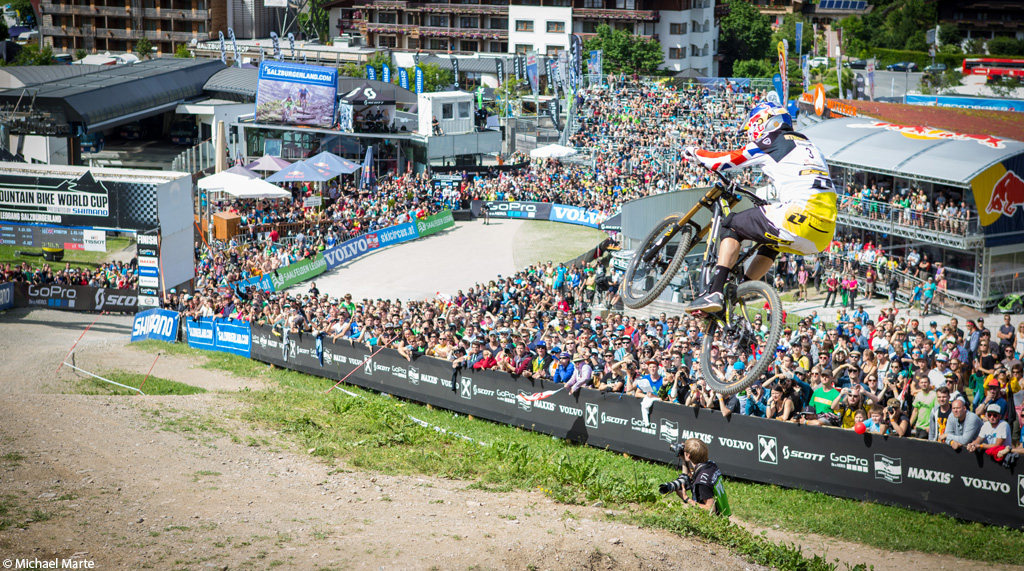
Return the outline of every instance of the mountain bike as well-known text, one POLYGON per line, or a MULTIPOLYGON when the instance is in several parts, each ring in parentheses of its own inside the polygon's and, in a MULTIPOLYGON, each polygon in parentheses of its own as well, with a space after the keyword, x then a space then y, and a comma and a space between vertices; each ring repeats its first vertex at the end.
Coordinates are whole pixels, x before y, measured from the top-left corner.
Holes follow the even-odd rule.
MULTIPOLYGON (((724 395, 735 394, 753 383, 766 371, 772 360, 783 329, 782 303, 775 289, 763 281, 743 281, 744 264, 756 253, 756 247, 747 247, 741 253, 729 276, 724 292, 724 309, 716 314, 701 314, 706 322, 700 360, 700 372, 708 386, 724 395)), ((708 170, 719 179, 688 212, 669 214, 651 230, 628 264, 619 290, 625 306, 635 309, 642 308, 658 298, 678 271, 685 257, 697 242, 706 239, 707 244, 698 274, 700 283, 709 284, 717 262, 719 243, 719 232, 723 219, 746 196, 757 208, 769 204, 754 193, 743 188, 720 173, 708 170), (710 224, 702 227, 692 219, 703 207, 713 212, 710 224)))

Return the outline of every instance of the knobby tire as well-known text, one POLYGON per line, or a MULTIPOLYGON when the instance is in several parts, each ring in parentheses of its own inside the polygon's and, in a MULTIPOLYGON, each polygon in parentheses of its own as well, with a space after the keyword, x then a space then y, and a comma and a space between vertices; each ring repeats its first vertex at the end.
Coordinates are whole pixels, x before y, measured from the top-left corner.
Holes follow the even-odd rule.
MULTIPOLYGON (((639 309, 648 305, 659 297, 678 271, 686 255, 690 250, 692 246, 694 231, 692 227, 688 225, 681 229, 674 238, 678 238, 679 242, 677 250, 662 275, 649 291, 634 293, 631 286, 633 277, 642 262, 642 256, 661 236, 666 230, 677 223, 682 216, 678 214, 670 214, 657 224, 648 234, 629 262, 620 287, 620 296, 625 306, 632 309, 639 309)), ((663 248, 669 247, 667 243, 663 248)))

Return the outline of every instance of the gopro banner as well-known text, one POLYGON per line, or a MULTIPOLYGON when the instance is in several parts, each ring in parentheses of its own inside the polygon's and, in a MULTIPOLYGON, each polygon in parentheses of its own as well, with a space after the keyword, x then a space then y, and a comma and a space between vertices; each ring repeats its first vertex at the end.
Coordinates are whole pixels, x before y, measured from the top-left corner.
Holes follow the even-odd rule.
POLYGON ((251 331, 249 322, 227 319, 216 319, 208 317, 198 319, 190 318, 185 319, 185 328, 188 345, 195 348, 231 353, 247 357, 251 357, 251 331))
POLYGON ((136 315, 131 336, 131 342, 151 339, 169 342, 176 342, 179 325, 179 314, 173 311, 158 309, 150 309, 136 315))
POLYGON ((453 371, 449 362, 424 356, 409 362, 392 349, 382 349, 370 361, 368 348, 345 341, 337 343, 308 334, 293 335, 286 339, 273 334, 270 326, 252 326, 252 358, 336 381, 351 373, 347 381, 363 387, 451 410, 665 463, 677 461, 669 446, 695 437, 708 445, 715 460, 726 476, 821 492, 858 500, 867 500, 1019 529, 1024 528, 1024 473, 1002 467, 985 456, 917 440, 810 427, 740 415, 724 418, 719 411, 656 401, 645 419, 639 399, 584 389, 573 395, 563 391, 543 400, 529 401, 520 397, 561 387, 547 381, 533 381, 494 371, 453 371))
POLYGON ((605 215, 600 212, 587 210, 579 207, 566 205, 538 202, 480 201, 475 199, 471 204, 471 211, 474 217, 480 217, 485 205, 489 216, 496 218, 547 220, 599 228, 601 222, 605 221, 605 215))
POLYGON ((101 288, 86 286, 66 286, 55 284, 39 285, 22 282, 13 283, 15 307, 24 307, 54 309, 74 311, 100 311, 108 313, 136 313, 138 306, 138 290, 101 288))
POLYGON ((4 283, 0 285, 0 312, 14 307, 14 288, 12 283, 4 283))

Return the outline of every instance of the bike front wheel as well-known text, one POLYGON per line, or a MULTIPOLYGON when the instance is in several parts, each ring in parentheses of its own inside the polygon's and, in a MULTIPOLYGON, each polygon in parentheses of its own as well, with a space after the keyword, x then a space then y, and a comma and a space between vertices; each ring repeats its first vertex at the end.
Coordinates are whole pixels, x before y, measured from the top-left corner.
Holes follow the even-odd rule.
POLYGON ((783 327, 782 303, 775 289, 763 281, 748 281, 736 287, 736 293, 727 300, 728 307, 710 319, 703 341, 700 363, 701 371, 707 385, 715 391, 724 395, 731 395, 739 392, 759 380, 772 363, 783 327), (756 325, 758 316, 761 316, 761 327, 756 325))
POLYGON ((665 238, 682 217, 678 213, 667 216, 654 227, 634 254, 626 269, 620 289, 620 294, 624 305, 632 309, 639 309, 651 303, 661 294, 678 271, 686 255, 691 250, 694 233, 693 227, 687 225, 677 231, 669 240, 665 238))

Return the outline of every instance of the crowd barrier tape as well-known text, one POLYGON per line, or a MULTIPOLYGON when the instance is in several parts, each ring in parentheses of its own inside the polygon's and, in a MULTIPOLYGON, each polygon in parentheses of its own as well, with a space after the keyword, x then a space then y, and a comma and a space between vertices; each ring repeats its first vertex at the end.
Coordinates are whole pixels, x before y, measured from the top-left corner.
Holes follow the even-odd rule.
POLYGON ((251 358, 251 331, 249 322, 226 319, 215 319, 207 317, 197 319, 185 318, 186 339, 189 346, 194 348, 231 353, 251 358))
POLYGON ((252 352, 253 359, 337 381, 358 367, 348 380, 359 386, 451 410, 661 462, 672 463, 676 459, 667 446, 697 437, 709 445, 712 457, 728 476, 849 498, 889 504, 991 524, 1024 529, 1024 473, 999 466, 988 457, 929 442, 820 427, 811 427, 738 415, 725 419, 720 412, 655 402, 646 421, 638 398, 583 389, 573 396, 562 391, 543 401, 527 402, 517 396, 557 388, 553 383, 512 378, 503 372, 467 371, 453 387, 450 363, 425 356, 409 362, 392 349, 383 349, 371 360, 365 360, 373 352, 362 344, 318 342, 313 335, 293 335, 286 343, 266 326, 252 325, 252 352))
POLYGON ((526 219, 533 220, 547 220, 599 228, 600 224, 606 218, 604 214, 596 211, 590 211, 580 207, 551 203, 523 201, 487 201, 473 200, 469 206, 474 217, 479 217, 485 204, 490 218, 526 219))
POLYGON ((160 309, 151 309, 136 314, 131 335, 131 342, 146 340, 157 340, 176 343, 179 326, 179 312, 160 309))
POLYGON ((14 287, 13 283, 2 283, 0 286, 0 312, 14 307, 14 287))
POLYGON ((24 282, 13 282, 13 301, 14 307, 42 308, 75 311, 102 311, 108 313, 135 313, 138 308, 138 291, 133 289, 100 288, 88 286, 73 286, 54 284, 41 285, 24 282))

